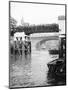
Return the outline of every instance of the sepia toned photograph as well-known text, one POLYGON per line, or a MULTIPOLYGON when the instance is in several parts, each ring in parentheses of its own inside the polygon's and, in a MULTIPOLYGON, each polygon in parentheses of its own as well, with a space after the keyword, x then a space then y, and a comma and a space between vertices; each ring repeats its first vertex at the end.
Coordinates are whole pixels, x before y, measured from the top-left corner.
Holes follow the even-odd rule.
POLYGON ((14 1, 13 1, 9 1, 9 88, 21 88, 38 87, 61 86, 66 85, 66 5, 64 4, 45 3, 30 2, 14 1))

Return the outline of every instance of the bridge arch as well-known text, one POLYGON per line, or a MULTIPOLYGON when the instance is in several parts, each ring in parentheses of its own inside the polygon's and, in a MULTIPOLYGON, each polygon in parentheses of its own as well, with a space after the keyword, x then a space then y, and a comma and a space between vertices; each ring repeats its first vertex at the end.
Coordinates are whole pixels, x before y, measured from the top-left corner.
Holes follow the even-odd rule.
POLYGON ((40 34, 41 33, 33 34, 29 36, 31 37, 31 40, 33 40, 34 39, 34 43, 32 44, 32 47, 34 47, 34 49, 41 50, 42 49, 45 49, 48 48, 48 49, 54 46, 55 49, 57 47, 57 50, 59 46, 59 34, 58 33, 42 33, 40 34), (47 47, 48 44, 49 48, 47 47), (51 43, 51 45, 49 45, 51 43), (50 46, 52 46, 50 47, 50 46))

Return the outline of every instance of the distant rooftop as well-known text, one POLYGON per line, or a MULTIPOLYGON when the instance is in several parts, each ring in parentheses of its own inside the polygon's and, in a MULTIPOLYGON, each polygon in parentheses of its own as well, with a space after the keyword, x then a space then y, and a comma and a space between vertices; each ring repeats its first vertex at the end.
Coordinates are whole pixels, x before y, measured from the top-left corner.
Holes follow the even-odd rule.
POLYGON ((65 20, 65 16, 63 14, 62 16, 58 16, 58 20, 65 20))

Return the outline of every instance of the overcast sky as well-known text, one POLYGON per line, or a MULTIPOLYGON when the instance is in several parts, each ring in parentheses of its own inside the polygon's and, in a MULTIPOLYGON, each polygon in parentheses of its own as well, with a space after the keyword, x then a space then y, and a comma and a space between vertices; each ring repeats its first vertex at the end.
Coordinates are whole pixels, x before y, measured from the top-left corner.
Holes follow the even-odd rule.
POLYGON ((57 5, 43 4, 39 4, 25 3, 18 3, 12 2, 11 5, 11 17, 15 18, 17 21, 19 26, 21 23, 22 16, 24 21, 24 22, 28 22, 30 24, 36 24, 36 25, 40 24, 44 24, 57 23, 58 19, 57 17, 60 15, 65 15, 65 6, 61 5, 57 5))

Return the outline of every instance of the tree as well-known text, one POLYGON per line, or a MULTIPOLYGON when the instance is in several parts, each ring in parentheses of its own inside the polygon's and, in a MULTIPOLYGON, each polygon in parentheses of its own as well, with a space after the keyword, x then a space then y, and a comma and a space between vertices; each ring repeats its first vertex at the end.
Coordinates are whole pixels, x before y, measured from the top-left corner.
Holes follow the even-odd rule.
POLYGON ((10 17, 10 33, 12 37, 13 35, 13 34, 16 30, 17 21, 12 17, 10 17))

